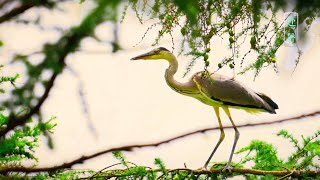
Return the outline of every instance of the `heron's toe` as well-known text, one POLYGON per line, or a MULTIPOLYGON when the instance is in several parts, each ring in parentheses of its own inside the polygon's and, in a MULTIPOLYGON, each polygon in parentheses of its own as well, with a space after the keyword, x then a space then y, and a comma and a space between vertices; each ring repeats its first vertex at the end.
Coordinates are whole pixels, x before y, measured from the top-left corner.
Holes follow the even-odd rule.
POLYGON ((231 166, 229 164, 225 166, 222 170, 222 172, 229 173, 231 173, 231 166))

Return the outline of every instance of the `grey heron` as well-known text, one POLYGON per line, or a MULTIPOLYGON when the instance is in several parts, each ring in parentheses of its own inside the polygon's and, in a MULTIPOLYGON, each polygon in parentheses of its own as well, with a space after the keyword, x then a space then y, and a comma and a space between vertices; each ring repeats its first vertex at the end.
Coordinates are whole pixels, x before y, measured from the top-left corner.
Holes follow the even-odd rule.
POLYGON ((278 105, 269 97, 261 93, 255 92, 241 83, 231 78, 221 75, 215 73, 213 74, 208 73, 203 75, 204 71, 195 73, 187 83, 180 83, 173 78, 178 69, 178 62, 175 56, 170 51, 163 47, 159 47, 147 53, 135 57, 130 60, 167 60, 170 65, 165 72, 165 79, 169 87, 175 91, 183 95, 192 97, 207 105, 212 106, 214 110, 218 120, 220 132, 220 137, 204 166, 205 169, 221 143, 224 139, 225 135, 220 117, 219 108, 222 108, 230 120, 235 132, 235 136, 230 156, 227 164, 222 170, 230 170, 230 166, 237 142, 239 138, 240 134, 230 114, 229 108, 241 109, 251 113, 256 112, 266 112, 276 114, 275 109, 278 109, 278 105))

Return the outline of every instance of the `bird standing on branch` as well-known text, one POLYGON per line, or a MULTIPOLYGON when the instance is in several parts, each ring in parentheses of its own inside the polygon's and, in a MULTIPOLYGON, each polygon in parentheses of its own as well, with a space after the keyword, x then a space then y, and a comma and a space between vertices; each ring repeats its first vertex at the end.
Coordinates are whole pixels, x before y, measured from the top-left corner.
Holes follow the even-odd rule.
POLYGON ((278 109, 278 105, 267 96, 261 93, 257 93, 231 78, 216 74, 211 74, 208 72, 196 72, 187 83, 181 83, 175 80, 174 76, 178 69, 178 62, 175 56, 170 51, 163 47, 159 47, 147 53, 132 58, 131 60, 158 60, 162 59, 168 61, 170 65, 166 70, 165 77, 167 84, 175 91, 181 94, 195 98, 205 104, 213 107, 218 120, 220 131, 220 138, 209 157, 204 166, 206 168, 214 154, 223 140, 225 136, 219 112, 219 108, 222 108, 229 118, 235 131, 235 137, 230 156, 227 164, 223 169, 223 171, 230 170, 230 166, 237 142, 239 138, 240 134, 235 124, 232 119, 229 108, 241 109, 251 113, 260 112, 267 112, 275 114, 275 109, 278 109))

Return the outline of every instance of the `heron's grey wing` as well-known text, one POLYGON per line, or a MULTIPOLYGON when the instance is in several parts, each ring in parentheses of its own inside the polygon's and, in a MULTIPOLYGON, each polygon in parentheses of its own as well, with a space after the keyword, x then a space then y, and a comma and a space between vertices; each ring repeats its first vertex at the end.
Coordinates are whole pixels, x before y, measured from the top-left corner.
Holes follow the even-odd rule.
POLYGON ((232 79, 218 74, 214 74, 209 77, 203 77, 198 72, 193 78, 193 80, 197 85, 200 91, 206 96, 214 100, 223 102, 223 104, 228 105, 242 107, 252 108, 263 109, 271 113, 275 113, 274 108, 266 101, 260 96, 252 90, 246 87, 242 84, 232 79))

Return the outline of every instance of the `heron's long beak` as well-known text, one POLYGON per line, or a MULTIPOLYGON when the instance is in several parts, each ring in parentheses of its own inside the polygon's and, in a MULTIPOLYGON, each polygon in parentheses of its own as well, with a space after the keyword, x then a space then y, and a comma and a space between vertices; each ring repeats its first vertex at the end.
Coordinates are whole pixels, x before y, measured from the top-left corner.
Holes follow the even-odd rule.
POLYGON ((142 54, 138 56, 131 58, 131 60, 138 60, 145 59, 143 60, 150 59, 149 57, 155 54, 152 52, 147 52, 149 53, 142 54))

